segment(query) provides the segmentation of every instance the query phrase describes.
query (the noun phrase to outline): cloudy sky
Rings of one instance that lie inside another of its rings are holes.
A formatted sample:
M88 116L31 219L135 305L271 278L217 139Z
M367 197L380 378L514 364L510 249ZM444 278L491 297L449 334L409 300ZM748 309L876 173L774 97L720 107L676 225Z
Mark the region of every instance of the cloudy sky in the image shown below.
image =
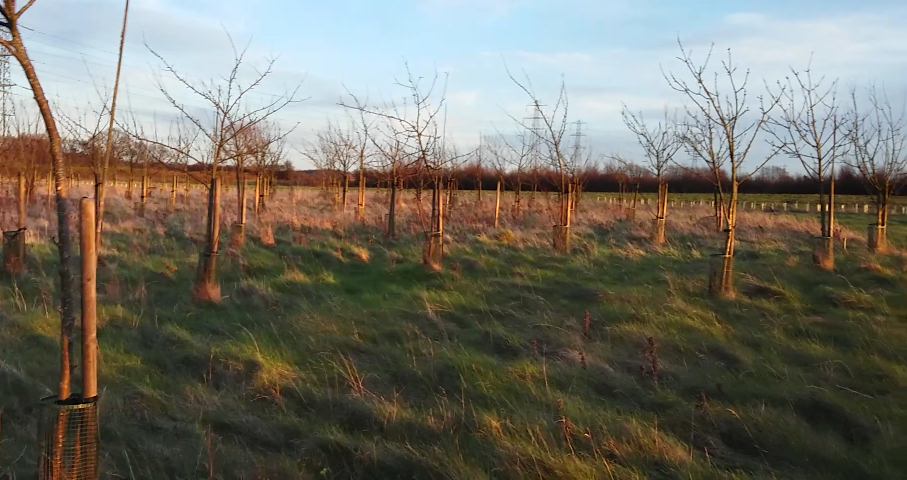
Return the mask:
M207 81L226 74L233 63L226 32L241 46L248 43L250 66L261 66L267 58L277 58L274 75L258 90L260 102L300 85L300 95L309 99L284 110L277 117L286 129L298 124L289 142L299 148L329 119L344 118L344 110L336 105L347 88L376 102L403 98L407 92L394 85L405 72L405 60L416 75L430 77L437 72L449 72L447 129L450 140L465 146L477 144L478 135L516 129L511 117L525 117L530 99L510 81L504 66L529 76L542 103L553 104L562 75L569 91L570 121L583 120L584 141L596 152L640 155L620 119L621 105L653 114L668 106L679 107L683 99L667 87L661 70L679 72L677 37L701 59L711 43L722 53L730 48L741 68L751 70L752 97L764 92L763 82L783 79L790 67L805 68L812 56L812 71L840 79L842 86L878 83L895 99L907 99L907 31L900 23L907 13L903 0L765 0L761 1L693 0L686 2L662 0L332 0L324 3L289 0L132 0L124 63L121 108L146 125L156 122L164 127L176 114L156 88L159 81L190 106L202 108L204 103L179 88L148 50L150 46L189 78ZM98 91L112 86L124 0L38 0L22 19L25 41L47 92L59 108L74 117L90 117L100 106ZM12 91L20 109L32 107L28 88L15 87ZM13 82L25 85L19 66L11 65ZM298 168L309 167L305 160L293 155Z

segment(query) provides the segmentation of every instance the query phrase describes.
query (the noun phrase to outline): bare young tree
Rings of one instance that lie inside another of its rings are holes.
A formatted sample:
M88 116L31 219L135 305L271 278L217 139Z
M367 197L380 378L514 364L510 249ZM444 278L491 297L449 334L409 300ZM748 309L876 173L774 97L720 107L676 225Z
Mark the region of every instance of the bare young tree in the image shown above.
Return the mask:
M368 103L368 97L361 102L358 97L347 90L348 95L352 101L351 103L356 106L359 117L359 123L353 130L354 135L352 139L358 161L357 202L357 215L360 221L365 220L366 197L366 169L373 153L370 148L374 146L374 140L371 135L374 127L375 118L366 116L363 109Z
M482 147L485 153L484 157L484 161L489 163L496 179L495 203L494 205L492 226L497 229L499 225L500 208L503 191L505 187L505 179L508 172L509 160L506 144L502 140L496 141L495 138L489 137L482 140Z
M296 125L284 132L276 122L264 121L260 130L265 135L260 139L258 148L252 157L257 175L256 182L258 195L255 209L256 215L265 207L265 203L275 188L274 182L278 171L286 160L285 156L286 138L295 129Z
M406 78L395 82L397 86L406 90L407 96L400 107L393 101L385 104L381 109L372 107L341 102L341 106L359 111L368 115L388 119L397 136L407 139L402 143L408 149L406 156L415 158L417 164L431 180L433 195L432 208L428 226L424 230L426 242L423 251L423 263L434 268L440 268L443 254L443 213L442 178L443 170L449 159L445 157L441 143L442 135L438 123L438 118L445 106L446 80L440 95L435 94L439 83L437 72L429 82L423 82L424 78L415 76L406 63ZM420 209L422 203L417 202Z
M834 197L825 202L825 181L831 177L832 185L835 159L845 154L847 138L836 97L837 80L824 84L824 77L814 80L811 69L807 68L801 73L791 68L791 77L787 77L786 84L778 83L778 92L773 95L778 107L778 114L770 118L768 131L771 136L768 141L773 148L788 156L799 160L810 178L817 183L820 209L821 237L828 238L833 236Z
M230 150L228 156L232 157L232 161L234 168L237 197L237 219L233 226L231 245L235 247L241 246L244 242L246 220L247 216L246 171L251 159L260 154L262 149L267 148L268 140L260 128L262 124L246 129L241 125L232 124L226 127L230 130L239 130L240 132L232 136L232 141L225 147Z
M377 161L376 167L383 173L390 188L390 193L388 201L388 212L386 236L390 238L396 238L396 213L399 200L399 191L408 174L420 159L411 155L412 150L406 143L408 139L401 128L391 119L384 118L384 122L377 125L375 134L369 137L377 153L376 157Z
M668 108L664 109L663 118L653 125L646 122L642 112L634 113L624 104L622 111L623 120L628 129L635 135L640 146L643 150L648 171L655 176L658 186L658 193L656 209L655 229L653 237L654 244L662 244L665 240L665 229L668 201L668 185L665 172L682 146L676 117L669 114Z
M328 129L329 140L335 153L335 163L337 172L339 175L338 182L340 189L340 204L339 208L342 213L346 211L349 189L350 179L353 169L358 165L360 160L364 161L364 157L360 158L359 154L362 144L357 141L355 129L355 125L350 125L346 128L341 127L339 123Z
M29 202L35 201L36 195L36 188L39 171L44 165L50 165L49 152L46 146L46 133L41 132L40 118L35 118L28 116L20 115L15 125L16 136L13 151L20 168L26 175L26 196ZM24 105L20 111L25 111Z
M258 104L250 100L250 93L259 88L272 71L276 59L267 59L264 69L254 71L247 83L242 80L248 46L241 50L237 48L231 37L227 35L234 56L230 71L218 81L196 82L180 72L147 44L147 49L163 64L163 71L172 76L185 91L201 101L210 109L208 118L195 114L168 89L161 78L157 78L158 88L168 101L184 119L198 129L200 145L188 148L171 145L154 139L153 143L175 150L177 154L191 158L196 162L206 166L208 187L208 224L206 229L204 250L200 252L194 294L198 300L215 302L220 300L220 289L216 279L215 268L220 236L220 186L218 170L224 163L231 160L229 147L238 136L262 123L288 105L299 101L296 97L299 87Z
M627 220L635 220L639 200L640 180L649 173L647 168L629 160L620 154L613 154L606 156L609 160L604 169L604 173L615 181L618 187L618 205L624 213ZM663 237L663 222L658 222L656 217L656 240L658 235L660 226Z
M760 102L760 112L752 112L748 99L747 85L750 71L740 74L729 49L727 59L722 61L720 70L710 79L709 64L712 52L712 47L701 65L695 62L690 51L686 50L678 39L681 54L679 58L689 79L680 78L672 74L665 74L665 78L672 89L683 94L686 101L686 119L681 135L683 144L689 154L705 163L712 174L712 178L717 190L717 202L721 207L725 233L724 249L715 273L710 280L710 288L715 294L732 295L732 270L737 220L737 204L739 187L779 152L775 149L745 173L744 169L753 145L768 121L770 113L777 103L777 97L768 102ZM730 192L726 191L722 181L725 171L729 172Z
M485 172L484 169L488 161L487 156L486 140L485 135L480 133L479 138L479 145L475 152L474 174L475 173L474 187L476 191L476 204L477 206L481 205L482 198L483 182Z
M97 112L80 111L76 116L70 116L62 113L58 115L63 131L68 133L63 140L64 153L69 153L79 155L87 159L89 163L89 167L94 175L99 175L103 160L104 143L103 132L103 116Z
M521 210L522 189L526 175L531 173L533 156L539 142L536 134L525 128L520 128L516 134L510 139L499 131L498 138L502 146L492 143L493 148L492 155L495 170L498 174L503 188L504 184L505 172L511 180L511 188L514 193L514 211L518 216Z
M23 41L19 26L19 20L37 0L28 0L21 8L17 8L17 0L2 0L0 25L9 29L11 40L0 39L0 43L21 66L31 89L47 132L51 155L56 201L57 225L57 246L60 262L61 361L60 381L57 397L62 400L69 398L71 373L70 346L75 320L74 295L74 275L72 263L72 234L69 220L72 212L65 181L67 176L60 135L50 106Z
M572 189L571 203L570 208L574 211L578 208L581 196L590 177L597 169L598 158L592 148L587 148L584 153L577 148L571 156L568 163L568 167Z
M555 104L549 108L545 107L539 100L539 96L534 93L530 79L526 77L524 81L517 80L505 66L509 77L529 98L541 122L540 129L528 127L521 121L511 116L520 126L533 134L540 144L547 149L547 163L554 169L557 176L558 194L558 210L553 239L554 250L564 252L569 251L572 190L569 173L571 168L571 156L566 153L564 139L567 126L568 102L566 84L562 78Z
M331 171L335 168L333 152L330 147L330 143L323 139L324 133L320 131L314 132L315 142L306 142L303 149L296 148L297 151L311 162L320 175L321 179L321 193L326 195L328 191L328 177L331 176Z
M117 64L111 102L109 110L109 119L103 161L98 173L95 178L95 194L96 216L95 236L96 250L100 256L104 211L104 205L111 152L114 142L114 135L115 117L119 86L129 9L129 0L126 0L120 39Z
M316 132L316 138L315 143L308 146L304 154L322 173L324 181L329 179L331 190L333 207L340 208L341 203L345 205L345 194L341 202L340 186L345 172L349 172L342 165L349 167L352 163L349 150L350 144L346 142L347 138L342 130L331 121L323 130Z
M872 85L866 93L868 106L861 108L856 89L851 92L853 108L849 131L853 152L847 164L858 171L873 201L876 211L876 223L868 228L869 248L874 252L881 253L887 250L887 228L891 196L899 194L907 183L907 107L902 104L899 109L894 107L884 90L880 91Z

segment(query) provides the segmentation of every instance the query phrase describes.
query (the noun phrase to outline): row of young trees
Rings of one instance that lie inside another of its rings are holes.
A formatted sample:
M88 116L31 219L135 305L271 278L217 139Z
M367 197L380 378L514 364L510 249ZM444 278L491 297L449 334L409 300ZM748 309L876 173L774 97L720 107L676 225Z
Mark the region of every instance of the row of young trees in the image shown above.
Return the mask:
M754 103L747 71L739 71L729 52L714 74L710 54L699 62L680 44L680 72L665 74L665 80L683 98L684 111L652 123L625 106L622 119L639 140L646 162L636 165L619 155L609 155L620 192L631 190L632 179L645 169L655 180L659 194L653 239L664 242L671 171L681 169L706 179L714 186L716 227L724 232L722 278L728 277L734 252L738 193L771 159L780 154L800 159L825 205L824 186L840 163L859 173L874 198L878 211L873 244L883 245L890 198L907 182L907 134L903 109L894 108L882 92L871 86L865 95L852 90L848 106L837 102L835 82L814 81L809 71L770 86ZM281 109L298 102L298 87L279 95L254 95L273 71L274 60L250 74L245 61L247 50L233 47L233 65L219 80L196 82L148 46L163 66L162 71L175 79L179 92L159 81L159 90L180 119L163 134L132 119L115 120L116 85L109 106L94 114L109 121L89 123L82 119L55 118L19 34L18 20L36 1L17 8L15 0L3 0L1 12L12 39L0 41L23 68L38 105L46 135L57 208L63 352L65 361L74 320L71 234L68 219L72 213L67 184L67 156L86 159L96 180L97 240L100 246L104 191L111 163L125 162L133 172L141 167L143 180L151 168L176 168L208 187L208 225L199 258L194 293L199 300L216 301L220 295L215 273L220 234L220 196L223 173L229 167L237 186L238 232L242 236L246 209L246 171L254 171L259 192L269 191L275 170L286 161L286 134L272 119ZM347 121L328 125L303 152L324 174L323 184L336 190L338 208L346 208L351 175L358 172L357 214L363 216L366 208L364 190L366 169L382 172L381 183L389 188L387 235L395 236L395 211L402 182L415 183L421 219L422 193L431 190L431 210L423 229L425 234L424 263L439 267L443 248L445 207L463 164L469 162L476 180L490 173L496 180L495 225L505 182L510 181L517 213L522 207L526 184L530 204L536 191L551 188L558 196L553 209L553 246L560 251L569 251L571 217L600 157L568 143L569 113L568 91L563 80L553 102L547 103L535 92L529 78L508 77L531 103L533 121L528 124L511 112L513 127L482 138L480 147L464 151L445 139L447 81L436 76L429 80L413 74L407 65L405 78L394 83L403 90L400 99L374 103L350 93L340 103L350 115ZM33 187L40 154L20 157ZM822 237L829 237L833 229L832 212L822 211ZM688 170L677 160L680 153L699 162L700 168ZM179 100L187 95L208 107L202 113ZM27 136L36 140L35 125L15 138L21 146ZM68 362L60 374L68 379ZM59 119L67 135L58 128Z
M676 154L683 152L706 167L714 190L716 227L725 233L724 249L710 286L720 293L729 293L735 243L738 197L742 184L754 178L777 154L799 160L813 184L820 204L820 253L814 256L823 267L833 268L834 209L827 207L834 202L835 169L843 166L856 173L876 206L877 218L868 233L870 249L884 251L890 201L907 183L907 124L904 107L894 107L883 91L871 86L866 90L850 89L848 103L838 101L838 82L814 77L810 69L800 72L793 69L787 79L768 86L753 102L749 71L740 71L729 52L716 71L709 68L712 51L699 63L678 41L683 74L665 73L667 84L682 96L684 105L682 114L671 116L667 112L661 122L651 124L624 106L623 118L630 131L636 135L645 155L649 172L656 177L659 185L659 198L654 239L663 242L668 188L666 174L671 165L679 166ZM760 137L767 148L767 153L758 155Z
M739 71L729 52L714 75L710 53L698 64L681 44L681 73L665 73L666 82L684 98L682 114L667 112L655 123L625 106L621 117L637 138L645 161L638 164L620 155L599 155L568 145L569 101L564 81L551 107L541 101L528 78L518 79L508 72L514 85L531 100L534 122L530 125L510 115L516 128L481 138L479 147L465 151L445 142L446 84L437 75L428 82L407 69L407 76L395 84L405 92L401 99L375 104L349 93L340 103L350 114L344 122L330 122L302 153L319 169L323 188L333 190L337 208L346 210L352 181L358 188L357 215L364 216L368 177L391 190L387 234L393 236L398 190L405 185L415 188L417 197L431 190L431 211L426 225L426 262L440 254L443 235L444 196L461 183L476 189L478 199L489 177L496 192L495 216L497 220L502 189L513 190L516 212L539 191L554 191L559 199L553 215L555 247L567 250L571 215L590 182L611 183L620 193L649 188L658 192L653 238L657 244L665 241L669 189L688 190L683 184L708 182L715 196L715 227L725 233L723 256L733 257L737 216L737 199L743 185L787 181L784 177L759 174L763 167L779 153L800 160L822 204L820 236L833 236L833 211L827 208L826 189L833 196L835 179L843 173L859 178L872 196L878 212L872 239L877 248L883 248L890 200L907 180L903 112L893 107L881 91L871 86L865 96L852 89L848 106L838 102L836 81L814 80L808 69L771 86L753 102L748 71ZM109 166L127 165L130 191L137 176L142 179L143 201L150 171L180 171L187 186L191 178L209 188L209 229L199 262L198 296L217 298L214 265L219 243L219 183L227 171L236 181L238 219L236 233L242 236L247 206L247 172L256 178L255 208L286 159L285 134L270 117L297 100L297 89L256 104L251 95L271 73L274 61L248 79L243 72L246 51L234 48L234 61L229 73L216 82L194 82L149 48L184 91L177 93L160 83L161 92L181 118L164 137L131 119L114 123L112 111L96 112L97 122L63 117L65 137L57 133L61 159L86 163L94 176L100 198ZM27 190L32 193L41 161L39 138L34 133L39 123L34 122L3 143L18 150L15 155L27 177ZM178 100L185 92L208 105L210 118L197 115ZM111 119L104 135L103 112ZM690 158L699 161L699 167L685 166Z
M149 168L173 169L179 165L186 176L200 165L209 183L208 226L205 244L199 262L196 295L201 300L216 300L218 296L214 274L214 258L218 252L220 167L230 162L235 168L240 192L245 184L244 169L252 167L266 188L273 166L285 160L282 146L285 136L268 118L295 100L295 91L258 105L248 97L271 72L271 68L257 72L250 83L241 82L239 73L244 53L236 50L235 68L221 81L199 84L192 82L167 65L168 69L188 91L208 103L210 116L192 115L160 82L162 94L182 115L166 137L159 137L156 130L149 132L132 118L124 122L115 116L117 92L129 7L126 0L117 73L112 96L96 114L97 122L91 123L55 112L44 91L21 34L20 20L37 1L29 0L20 6L16 0L0 0L0 27L7 30L9 36L0 37L0 44L22 68L41 117L32 122L20 118L13 125L21 125L16 134L2 138L3 169L19 171L19 230L11 233L20 234L24 231L25 199L34 195L39 176L48 175L48 195L55 203L57 232L54 241L59 255L60 371L56 405L83 404L96 406L97 386L94 367L97 357L95 272L102 239L105 190L111 180L108 173L122 162L129 166L131 184L138 165L142 171L142 197L147 193ZM70 478L77 472L96 472L98 463L96 446L98 425L91 422L74 430L76 424L67 420L70 409L59 407L51 436L41 433L39 467L47 478ZM94 198L85 198L80 201L81 274L81 295L76 296L74 261L74 210L71 195L71 161L83 159L95 180ZM81 301L82 330L82 392L72 392L73 361L72 343L79 297ZM41 126L45 136L38 134Z
M884 92L873 85L864 90L850 88L848 103L838 100L838 82L814 77L809 68L802 72L793 69L786 79L771 85L753 103L748 85L750 71L740 72L729 50L716 75L709 67L712 51L700 63L695 62L690 52L680 45L684 75L665 74L666 82L684 98L684 108L679 118L666 113L661 122L650 124L624 106L623 118L630 131L636 135L645 155L649 172L656 177L659 184L658 225L662 225L666 213L667 173L671 165L682 168L675 158L681 150L707 168L715 192L716 226L726 233L724 256L733 256L737 201L742 184L757 177L761 169L778 154L798 160L812 183L820 205L820 237L832 238L834 230L834 211L828 207L834 200L836 169L845 169L845 178L858 177L876 206L877 221L869 233L871 248L883 251L891 197L899 193L907 182L907 126L906 108L893 106ZM760 136L767 147L767 153L753 159ZM656 226L656 238L663 238L663 233Z
M352 100L340 103L360 115L345 126L329 124L306 154L322 175L322 186L336 185L338 207L345 208L350 179L356 172L361 192L369 169L377 184L396 190L403 180L421 190L427 183L433 190L433 199L440 198L437 189L452 181L462 181L481 192L486 179L515 191L515 208L520 209L523 188L554 190L561 200L555 220L562 233L569 229L570 215L578 197L592 179L608 178L622 193L632 184L650 183L658 193L654 240L664 242L669 185L683 179L680 191L700 188L706 181L715 197L715 226L726 235L722 254L729 259L734 252L738 197L742 190L757 191L781 184L805 190L804 181L820 200L820 237L830 238L834 231L833 211L827 207L833 200L836 178L848 180L847 193L857 193L856 182L871 196L878 215L870 236L873 249L884 249L891 197L900 193L907 179L907 134L903 109L891 104L884 91L872 86L866 89L851 88L847 102L838 100L838 82L814 77L811 71L791 71L791 76L754 95L749 72L736 66L730 52L714 69L711 49L700 62L680 43L680 73L664 73L667 84L680 94L684 107L680 113L666 112L656 123L624 106L623 121L638 140L646 161L637 164L621 156L582 154L565 143L569 121L567 90L563 83L552 107L546 108L531 88L531 82L510 77L532 102L536 123L530 126L513 117L518 133L483 137L478 148L460 155L454 146L444 147L438 117L444 104L443 92L434 103L428 100L437 85L437 76L426 90L411 73L405 81L396 83L408 92L403 110L394 102L378 107ZM806 174L795 180L776 167L763 168L778 155L800 161ZM611 160L601 169L597 167L603 157ZM699 166L687 167L690 158Z

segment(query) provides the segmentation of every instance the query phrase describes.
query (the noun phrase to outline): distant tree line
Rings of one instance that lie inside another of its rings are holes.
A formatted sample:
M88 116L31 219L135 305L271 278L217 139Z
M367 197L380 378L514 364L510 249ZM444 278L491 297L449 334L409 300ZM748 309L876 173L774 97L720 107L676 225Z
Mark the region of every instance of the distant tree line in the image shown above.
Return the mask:
M782 167L768 167L758 175L740 185L740 192L750 194L815 194L816 182L805 174L792 174ZM640 193L658 193L658 181L655 176L645 170L631 174L608 167L590 169L584 173L583 192L619 192L623 186L634 191L638 183ZM693 193L712 194L715 187L706 168L674 168L667 169L665 176L672 193ZM494 191L499 176L489 171L483 172L474 164L450 171L450 177L456 181L457 188L461 190L476 190L481 182L481 190ZM275 176L280 184L313 187L321 187L323 179L331 173L319 170L304 170L282 169ZM838 194L849 195L867 195L867 190L859 174L845 165L835 172L835 189ZM539 171L537 187L539 191L557 192L556 171ZM366 169L365 176L367 188L386 187L384 172ZM504 173L504 183L506 190L513 191L516 180L515 175ZM523 175L521 190L530 192L534 186L530 176ZM419 175L407 176L404 186L414 188L419 182ZM351 175L351 182L356 185L359 177L358 172ZM726 173L722 181L726 187L731 183ZM905 195L907 192L901 191L895 195ZM827 188L831 178L825 180Z
M46 134L23 134L5 137L2 142L4 155L7 159L0 170L5 177L13 177L20 171L29 172L28 179L30 192L34 181L45 178L52 168ZM612 163L604 166L587 168L580 173L582 192L619 192L622 188L635 191L637 183L641 193L658 193L658 178L648 170L629 164ZM802 173L791 173L781 166L768 166L748 181L740 185L740 192L751 194L813 194L816 190L815 180ZM666 168L664 175L672 193L712 193L715 187L709 170L704 167L671 167ZM344 173L331 170L311 169L297 171L289 161L260 167L273 175L278 185L322 187L325 180ZM475 163L469 163L450 170L448 174L459 190L476 190L481 182L482 190L493 191L499 179L498 173ZM64 147L64 153L73 174L87 180L92 178L99 151L91 142L69 142ZM117 145L110 161L111 171L117 173L119 180L125 181L131 173L142 168L144 160L135 154L136 149L125 147L130 140L124 136ZM149 176L157 182L169 182L175 173L202 173L207 167L203 164L186 164L161 159L159 155L150 155ZM528 192L533 190L553 192L557 190L557 172L549 168L520 174L521 190ZM851 195L864 195L868 192L859 173L845 164L835 172L835 189L838 194ZM386 187L387 174L379 169L366 168L364 178L368 188ZM418 171L402 175L404 188L415 188L421 182L428 183ZM502 185L505 190L515 190L517 179L514 173L504 172ZM360 176L358 171L350 171L350 185L358 187ZM221 170L225 174L235 174L233 165L224 165ZM722 183L727 187L730 183L729 176L724 172ZM251 176L256 174L256 166L245 168ZM897 191L894 195L906 195L906 191ZM831 178L824 179L827 186Z

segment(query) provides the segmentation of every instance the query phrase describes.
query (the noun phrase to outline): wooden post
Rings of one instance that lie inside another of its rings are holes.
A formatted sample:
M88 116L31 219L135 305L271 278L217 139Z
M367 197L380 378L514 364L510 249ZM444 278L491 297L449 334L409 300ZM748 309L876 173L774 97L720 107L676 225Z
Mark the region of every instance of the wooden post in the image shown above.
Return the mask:
M253 198L254 206L254 214L257 219L260 211L261 199L261 186L262 178L260 174L256 178L254 193L254 200Z
M240 197L238 217L238 223L244 225L246 224L247 218L247 208L246 185L246 180L244 175L238 188L239 190L238 194Z
M495 202L494 219L494 228L498 228L499 224L499 217L501 198L501 182L500 179L497 183L496 198Z
M86 399L96 397L98 393L97 382L97 366L98 352L97 329L96 277L97 257L95 238L95 203L93 199L85 197L81 201L80 207L81 229L81 260L82 274L81 307L82 375L82 396Z
M828 223L828 237L834 237L835 211L834 207L835 203L835 177L834 170L833 168L831 176L829 198Z
M47 178L47 208L52 210L54 199L54 184L52 172L49 172Z
M24 174L21 171L18 175L18 229L23 229L26 225L26 214L27 216L26 207L27 202L26 189L26 179Z
M170 200L170 207L175 208L177 198L178 184L178 177L174 174L172 181Z

